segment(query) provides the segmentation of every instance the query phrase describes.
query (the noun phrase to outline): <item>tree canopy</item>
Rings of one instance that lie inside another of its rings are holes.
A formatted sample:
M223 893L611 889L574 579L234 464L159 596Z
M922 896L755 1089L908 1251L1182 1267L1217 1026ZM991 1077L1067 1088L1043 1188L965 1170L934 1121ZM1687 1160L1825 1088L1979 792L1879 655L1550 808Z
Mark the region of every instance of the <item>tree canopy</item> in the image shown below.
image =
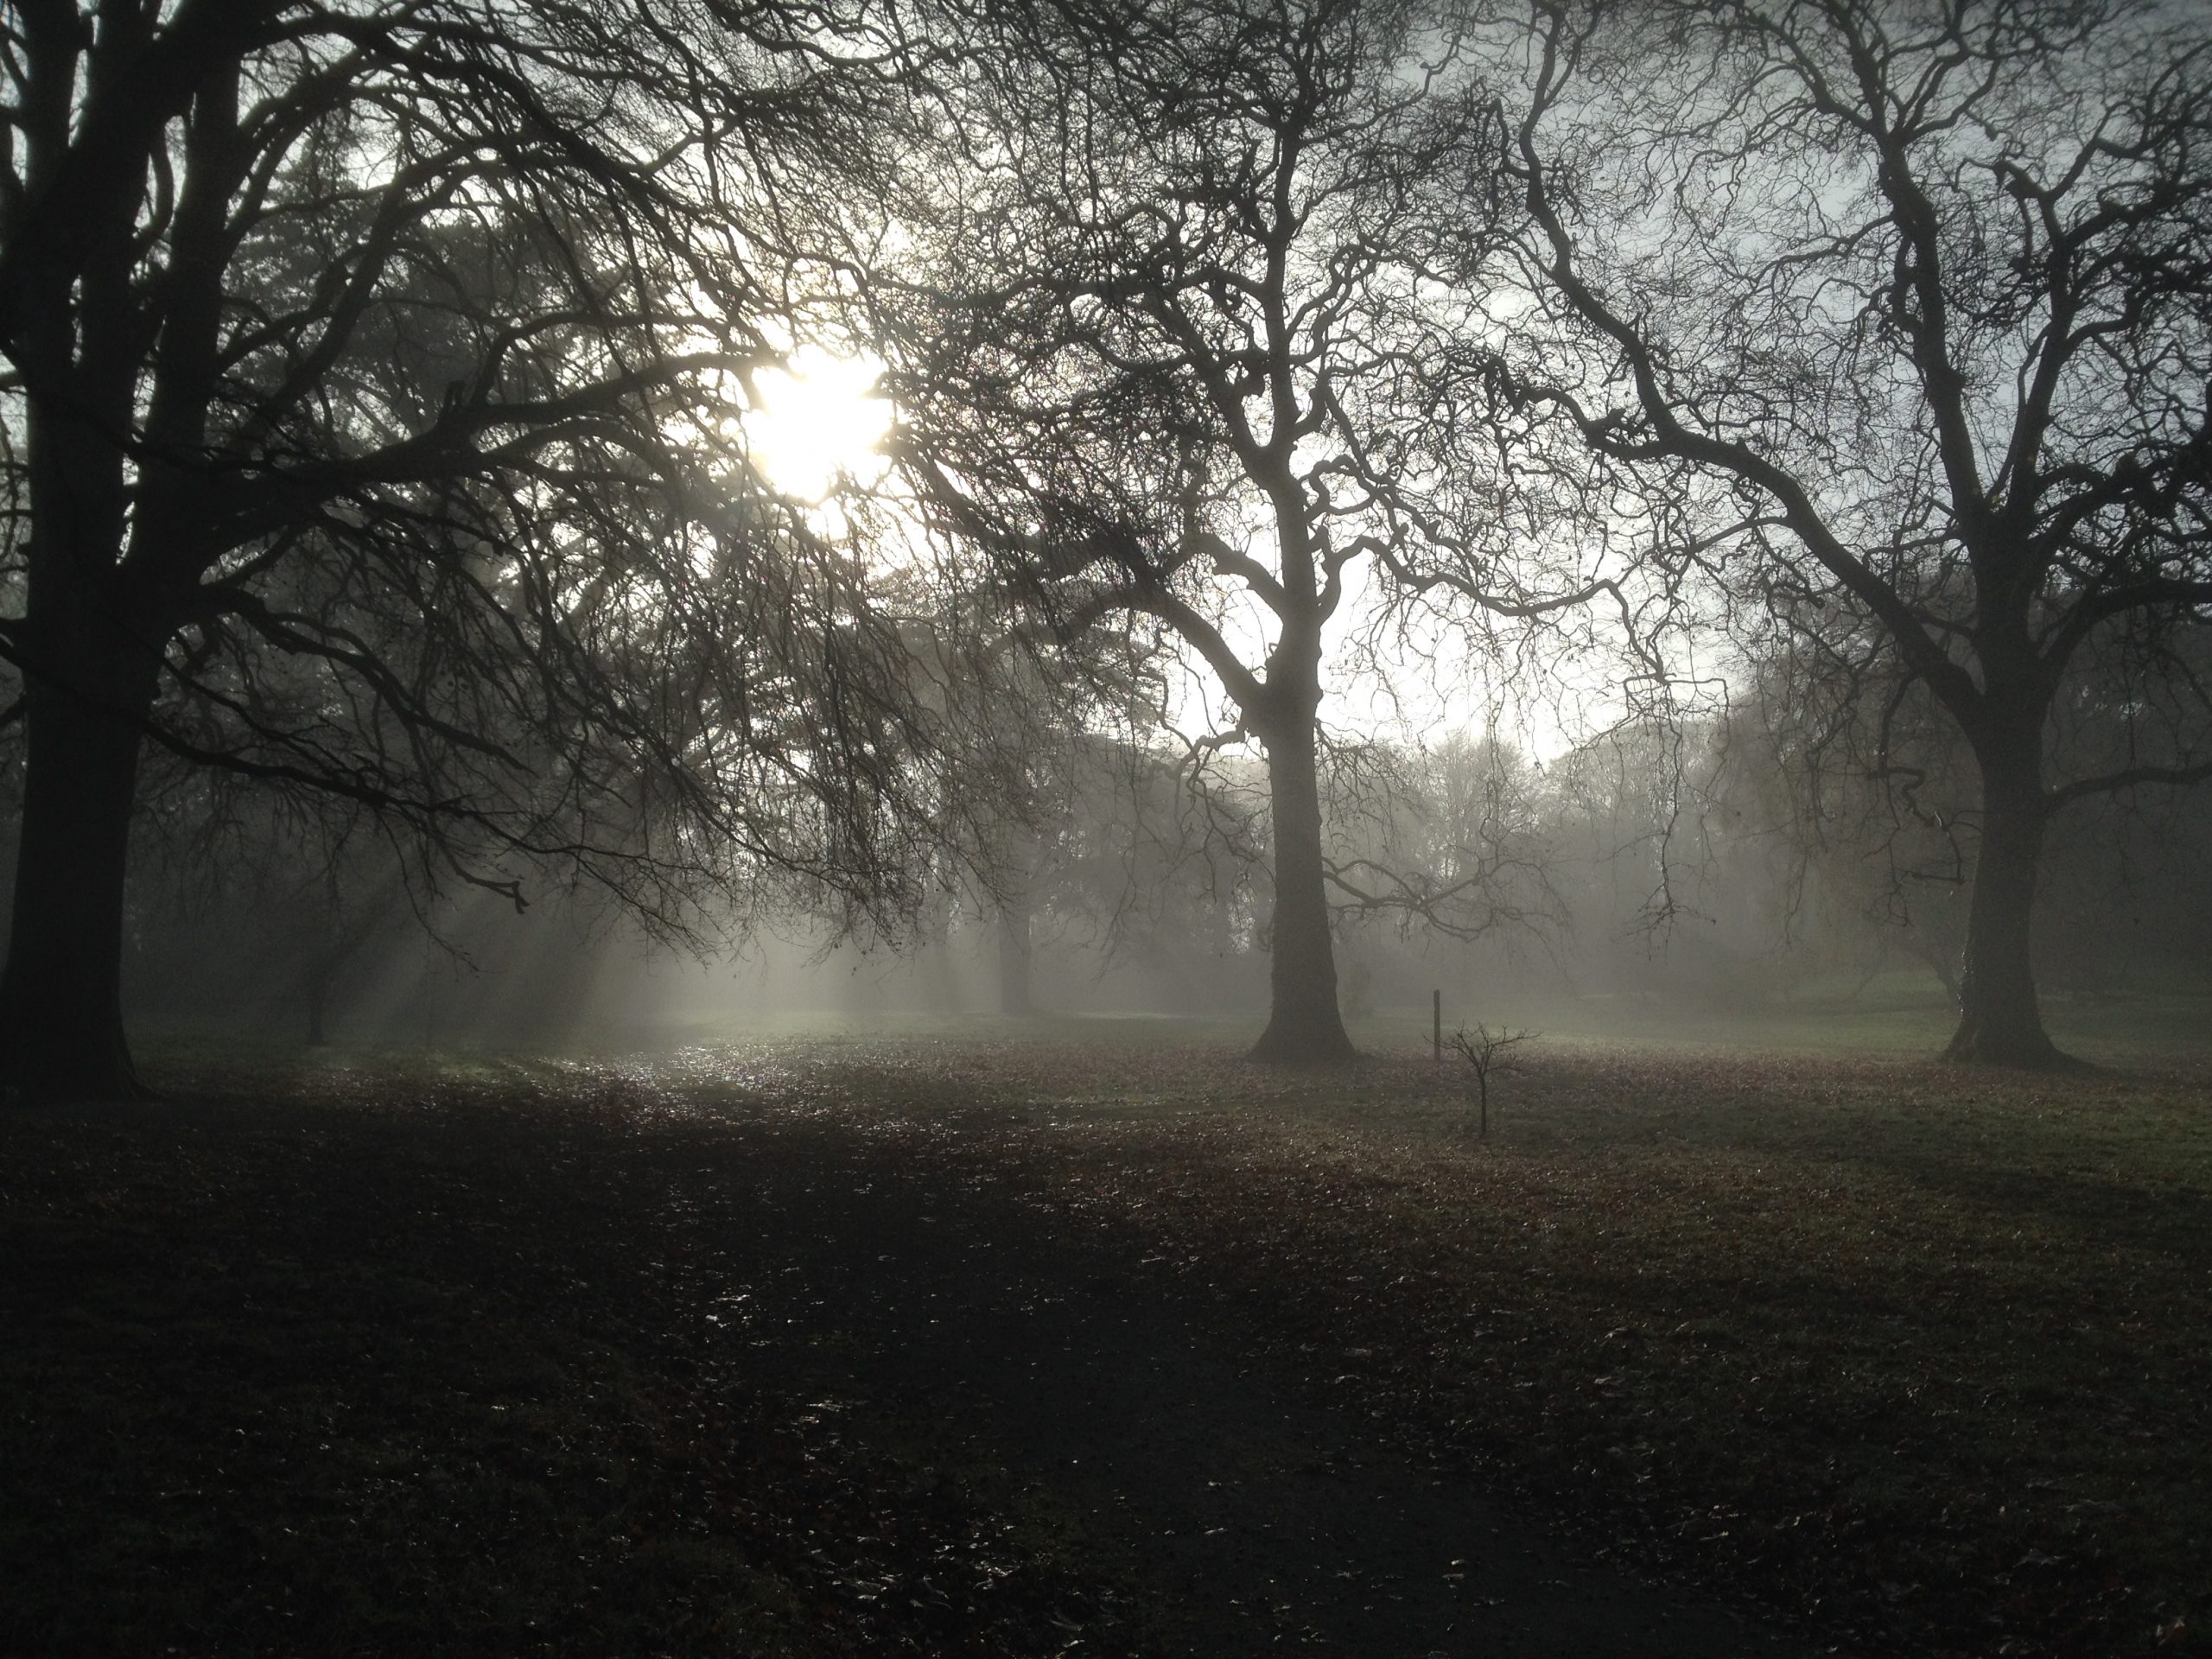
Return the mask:
M869 607L852 562L749 468L740 423L752 376L788 351L808 230L881 175L874 140L894 84L860 13L770 0L492 7L455 0L317 5L302 0L50 3L10 8L0 41L7 103L0 184L0 349L7 359L3 657L20 673L27 772L1 1041L11 1074L36 1086L113 1090L129 1077L113 997L124 847L141 745L288 790L363 804L410 837L425 872L520 892L513 861L561 860L622 891L658 925L684 928L698 898L772 868L870 902L899 887L913 785L901 758L928 744L893 625Z
M1918 5L1874 0L1737 3L1534 6L1495 24L1521 66L1507 139L1471 162L1468 194L1511 178L1529 210L1522 257L1530 303L1496 358L1504 396L1561 415L1601 458L1632 469L1674 510L1676 544L1735 638L1782 640L1829 702L1877 703L1872 766L1909 796L1916 776L1898 742L1923 700L1961 733L1980 777L1957 1055L2012 1062L2055 1058L2037 1013L2028 943L2038 858L2053 814L2097 794L2212 778L2212 699L2185 660L2211 615L2212 181L2202 86L2212 45L2200 21L2153 3ZM2088 698L2124 713L2124 741L2069 748L2069 707Z
M2029 941L2050 824L2069 807L2210 777L2212 194L2201 92L2212 31L2158 0L27 0L0 15L0 643L22 766L0 1052L10 1084L49 1092L129 1089L117 975L132 822L219 806L221 779L379 832L420 882L475 884L522 904L533 868L598 882L664 935L782 892L893 920L957 863L989 887L1013 933L1051 767L1115 727L1175 717L1198 760L1251 742L1266 755L1266 812L1236 837L1267 869L1273 1005L1262 1055L1346 1058L1332 931L1346 912L1411 917L1463 934L1554 914L1542 840L1506 798L1419 831L1390 803L1426 762L1345 741L1323 715L1350 640L1398 676L1452 682L1454 655L1523 689L1611 664L1598 702L1633 737L1719 687L1754 708L1763 764L1872 785L1902 847L1948 849L1967 878L1958 1056L2046 1063ZM874 353L899 412L893 478L831 513L785 495L753 455L762 374L823 343ZM1818 780L1765 797L1803 817L1836 798Z

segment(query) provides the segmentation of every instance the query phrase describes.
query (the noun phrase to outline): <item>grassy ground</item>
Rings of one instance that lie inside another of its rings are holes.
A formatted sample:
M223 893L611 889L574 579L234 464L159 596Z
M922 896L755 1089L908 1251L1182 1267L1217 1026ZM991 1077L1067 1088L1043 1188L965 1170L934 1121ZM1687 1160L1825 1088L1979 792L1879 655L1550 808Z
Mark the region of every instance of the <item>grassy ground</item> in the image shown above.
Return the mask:
M1870 1057L1923 1058L1940 1053L1956 1021L1955 1007L1931 974L1899 970L1866 979L1841 976L1810 980L1754 1006L1650 994L1518 1000L1510 985L1471 996L1446 997L1446 1033L1462 1020L1535 1028L1586 1046L1796 1053L1856 1058ZM2043 1001L2046 1025L2063 1048L2094 1061L2124 1066L2203 1056L2212 1046L2212 988L2190 988L2107 995L2046 994ZM1393 1047L1427 1039L1429 1009L1381 1016L1367 1023L1370 1045Z
M777 1388L722 1338L733 1310L707 1276L678 1183L710 1150L625 1073L572 1074L477 1060L226 1076L170 1067L171 1100L145 1108L0 1111L0 1653L30 1655L757 1655L767 1659L1053 1653L1102 1611L1094 1579L1007 1536L1007 1524L938 1473L851 1443L808 1395Z
M177 1104L116 1114L0 1114L0 1455L12 1502L0 1510L0 1648L27 1651L1034 1652L1135 1650L1117 1611L1148 1593L1071 1549L1050 1496L997 1490L986 1463L950 1481L893 1421L859 1436L709 1340L691 1179L728 1154L715 1126L768 1117L810 1127L773 1143L795 1160L863 1142L947 1182L986 1180L1054 1215L1111 1219L1132 1251L1207 1285L1348 1424L1518 1492L1533 1512L1638 1570L1743 1596L1857 1651L2024 1655L2211 1652L2212 1077L2177 1016L2095 1032L2087 1011L2061 1038L2126 1068L2050 1080L1805 1052L1730 1052L1677 1017L1669 1049L1546 1038L1495 1093L1491 1135L1475 1136L1462 1074L1419 1057L1410 1020L1366 1033L1386 1055L1338 1079L1264 1071L1236 1058L1231 1030L1193 1023L1057 1022L1015 1040L830 1030L626 1063L324 1059L226 1071L172 1054ZM838 1363L837 1312L814 1310L807 1382Z
M1940 1054L1956 1022L1955 1007L1932 974L1896 970L1866 979L1840 975L1807 981L1754 1004L1653 993L1535 995L1511 982L1454 988L1443 997L1444 1033L1483 1020L1586 1047L1916 1059ZM1138 1014L1041 1015L1014 1026L996 1017L909 1011L862 1014L839 1012L693 1020L586 1031L561 1045L568 1051L613 1053L804 1039L834 1044L893 1039L997 1042L1016 1029L1021 1040L1108 1048L1133 1043L1229 1050L1249 1046L1262 1020L1259 1014L1165 1019ZM2096 1063L2123 1068L2202 1058L2212 1052L2212 983L2099 995L2047 992L2042 1000L2047 1027L2063 1049ZM1370 1053L1406 1053L1429 1044L1432 1010L1426 1003L1384 1009L1349 1023L1357 1042ZM167 1037L168 1052L191 1052L195 1041L178 1033Z

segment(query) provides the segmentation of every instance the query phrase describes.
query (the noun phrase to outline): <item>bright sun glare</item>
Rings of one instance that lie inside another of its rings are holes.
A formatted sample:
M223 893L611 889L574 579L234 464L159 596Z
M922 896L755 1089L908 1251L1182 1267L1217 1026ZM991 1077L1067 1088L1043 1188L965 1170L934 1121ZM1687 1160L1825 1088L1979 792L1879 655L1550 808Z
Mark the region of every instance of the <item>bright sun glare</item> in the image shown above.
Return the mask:
M788 370L765 371L754 378L760 402L747 425L754 462L775 490L808 503L821 504L843 477L865 485L878 480L888 464L877 448L893 419L891 404L874 392L880 368L868 361L839 357L810 345L794 353Z

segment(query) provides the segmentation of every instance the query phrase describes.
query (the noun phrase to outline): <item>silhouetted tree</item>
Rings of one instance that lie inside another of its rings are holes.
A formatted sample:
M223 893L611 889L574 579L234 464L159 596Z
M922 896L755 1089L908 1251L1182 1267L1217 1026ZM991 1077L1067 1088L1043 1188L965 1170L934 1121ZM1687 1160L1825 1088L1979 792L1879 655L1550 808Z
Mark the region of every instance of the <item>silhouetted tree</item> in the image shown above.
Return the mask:
M1864 692L1892 710L1922 696L1962 734L1979 776L1956 1058L2030 1065L2058 1060L2039 1015L2029 940L2038 865L2054 814L2110 791L2212 777L2212 688L2177 669L2177 644L2211 620L2212 113L2203 95L2212 49L2201 10L2130 0L1811 0L1795 4L1640 2L1630 4L1536 3L1496 61L1524 66L1524 92L1501 150L1473 156L1466 193L1479 199L1510 178L1534 223L1524 256L1531 299L1495 350L1498 395L1522 407L1561 412L1605 460L1638 468L1676 512L1681 543L1737 614L1795 636L1803 671L1831 677L1830 701ZM2092 681L2120 686L2127 741L2076 769L2059 737L2066 706ZM1896 769L1877 721L1874 762Z
M1839 621L1821 639L1774 639L1751 659L1727 723L1724 767L1705 810L1726 815L1735 839L1768 845L1777 863L1764 877L1738 857L1724 879L1732 884L1749 877L1772 886L1785 928L1819 928L1869 976L1900 957L1923 963L1956 996L1967 915L1978 779L1974 755L1959 726L1897 664L1872 628L1853 639ZM2039 860L2035 956L2037 982L2081 991L2113 989L2139 969L2161 977L2192 969L2202 953L2176 942L2206 937L2204 814L2212 809L2212 792L2150 787L2099 793L2056 818ZM2076 661L2067 694L2052 710L2044 742L2053 766L2076 777L2112 773L2131 764L2139 714L2131 677L2104 672L2105 659L2088 654ZM2173 640L2175 677L2202 682L2212 666L2212 629Z
M830 892L876 893L897 874L912 720L895 634L870 609L854 560L756 486L731 423L752 371L788 349L797 229L865 191L884 78L861 20L799 0L29 0L0 11L0 431L6 432L0 654L21 673L25 770L8 965L0 985L0 1076L29 1090L111 1095L133 1086L117 996L125 861L142 749L366 806L412 839L422 873L521 895L513 861L557 860L624 893L652 925L681 930L699 895L785 868Z
M1411 570L1421 543L1465 551L1488 502L1471 490L1440 501L1419 474L1448 464L1458 435L1441 420L1425 365L1454 318L1430 302L1411 228L1436 166L1484 111L1432 105L1427 82L1452 49L1411 7L1369 0L1205 0L1131 5L1036 0L964 21L944 140L960 162L942 169L913 226L913 276L881 287L882 332L909 426L902 454L938 527L989 546L1065 638L1107 614L1139 615L1204 664L1218 747L1256 740L1267 755L1272 1014L1255 1052L1266 1058L1330 1062L1352 1053L1337 1005L1321 723L1325 638L1359 566ZM1577 602L1588 586L1572 580L1524 595L1458 560L1462 594L1521 614Z

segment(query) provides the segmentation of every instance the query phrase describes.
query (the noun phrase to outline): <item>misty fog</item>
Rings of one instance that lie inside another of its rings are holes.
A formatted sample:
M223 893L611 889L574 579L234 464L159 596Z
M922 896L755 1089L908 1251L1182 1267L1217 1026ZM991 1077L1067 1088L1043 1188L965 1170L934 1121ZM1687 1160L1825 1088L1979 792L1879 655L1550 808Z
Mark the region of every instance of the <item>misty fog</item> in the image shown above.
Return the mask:
M1264 870L1166 796L1151 822L1121 802L1028 842L1026 919L972 874L938 888L900 932L783 904L687 944L649 938L620 907L589 890L553 891L522 912L499 893L415 896L373 853L307 853L238 868L145 857L132 892L125 984L129 1015L151 1030L350 1046L658 1048L783 1026L916 1031L934 1017L988 1016L1019 1033L1025 1020L1137 1015L1257 1021L1268 1007ZM1471 841L1512 850L1512 868L1492 872L1473 914L1340 909L1336 923L1339 1006L1395 1043L1425 1040L1433 994L1441 992L1446 1025L1510 1020L1590 1038L1758 1020L1801 1006L1942 1007L1955 989L1964 898L1955 844L1939 835L1910 848L1878 814L1811 844L1777 798L1777 780L1709 729L1617 732L1541 764L1492 737L1444 745L1386 814L1365 802L1329 826L1339 857L1376 853L1435 890ZM2212 801L2182 795L2160 804L2084 815L2052 848L2039 902L2037 969L2049 995L2091 1001L2204 990L2204 939L2212 937Z

